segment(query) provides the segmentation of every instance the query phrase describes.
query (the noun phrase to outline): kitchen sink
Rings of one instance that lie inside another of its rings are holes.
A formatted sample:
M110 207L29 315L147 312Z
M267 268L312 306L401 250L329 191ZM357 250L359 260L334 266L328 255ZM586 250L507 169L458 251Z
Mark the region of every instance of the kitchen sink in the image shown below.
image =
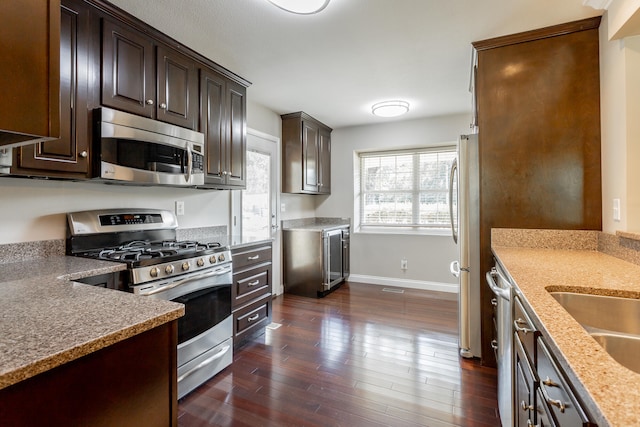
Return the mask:
M640 373L640 359L638 355L640 351L640 336L625 335L599 332L595 332L590 334L605 350L610 355L619 363L631 370Z
M549 292L569 314L619 363L631 370L640 373L640 358L637 357L640 352L640 300L635 299L566 292Z
M550 293L573 318L590 332L594 329L610 331L631 334L640 335L640 300L635 299L565 292L552 292Z

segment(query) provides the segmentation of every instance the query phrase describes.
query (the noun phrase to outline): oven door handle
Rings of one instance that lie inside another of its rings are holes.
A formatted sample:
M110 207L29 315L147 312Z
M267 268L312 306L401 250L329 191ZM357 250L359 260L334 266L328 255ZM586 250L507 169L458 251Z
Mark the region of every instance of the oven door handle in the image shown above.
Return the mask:
M229 351L230 347L229 345L225 345L219 352L212 356L201 362L193 368L183 374L177 378L177 383L183 380L198 370L212 363L223 356Z
M231 272L230 268L227 267L223 268L217 269L212 272L204 273L200 275L192 277L187 278L153 290L148 292L144 293L145 296L152 295L169 290L187 283L215 276L219 276Z

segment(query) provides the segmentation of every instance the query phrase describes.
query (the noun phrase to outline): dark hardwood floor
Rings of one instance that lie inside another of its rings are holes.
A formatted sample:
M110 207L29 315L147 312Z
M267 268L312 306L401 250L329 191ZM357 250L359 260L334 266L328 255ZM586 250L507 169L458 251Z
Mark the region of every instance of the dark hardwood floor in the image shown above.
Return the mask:
M382 286L347 283L321 300L284 294L273 301L273 323L282 324L235 353L233 364L179 402L179 426L207 426L498 426L495 369L482 367L478 361L459 358L457 347L457 302L453 294L405 289L403 293L384 292Z

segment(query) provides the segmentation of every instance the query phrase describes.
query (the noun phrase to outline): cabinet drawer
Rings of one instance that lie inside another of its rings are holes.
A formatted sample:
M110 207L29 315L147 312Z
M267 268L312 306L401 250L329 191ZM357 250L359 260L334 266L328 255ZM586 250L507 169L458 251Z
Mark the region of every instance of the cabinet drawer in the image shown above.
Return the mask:
M269 293L260 299L233 313L234 321L234 336L242 339L244 335L249 335L258 329L262 329L270 322L271 314L271 294Z
M250 248L243 248L236 251L232 251L232 259L234 272L246 267L272 261L271 260L271 245L265 245L267 246L262 246Z
M513 323L514 331L522 343L523 347L531 365L535 367L536 361L536 339L539 334L529 317L526 313L524 308L518 297L514 297L514 312Z
M538 351L537 356L537 367L540 383L539 389L543 404L545 404L559 425L565 426L579 426L588 425L588 419L581 407L577 403L577 401L573 393L564 380L564 378L543 341L539 338L537 342Z
M271 263L256 267L238 274L233 274L233 286L232 290L233 308L237 308L262 294L270 292Z

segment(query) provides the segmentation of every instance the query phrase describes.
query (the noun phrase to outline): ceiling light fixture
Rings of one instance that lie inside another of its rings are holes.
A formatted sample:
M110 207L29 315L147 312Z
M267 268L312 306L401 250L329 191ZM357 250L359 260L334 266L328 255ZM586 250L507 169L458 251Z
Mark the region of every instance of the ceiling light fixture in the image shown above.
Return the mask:
M387 101L377 103L372 106L372 114L381 117L394 117L402 115L409 111L409 103L405 101L397 100Z
M281 9L292 13L304 15L308 15L317 13L325 9L328 4L330 0L268 0L268 1Z

